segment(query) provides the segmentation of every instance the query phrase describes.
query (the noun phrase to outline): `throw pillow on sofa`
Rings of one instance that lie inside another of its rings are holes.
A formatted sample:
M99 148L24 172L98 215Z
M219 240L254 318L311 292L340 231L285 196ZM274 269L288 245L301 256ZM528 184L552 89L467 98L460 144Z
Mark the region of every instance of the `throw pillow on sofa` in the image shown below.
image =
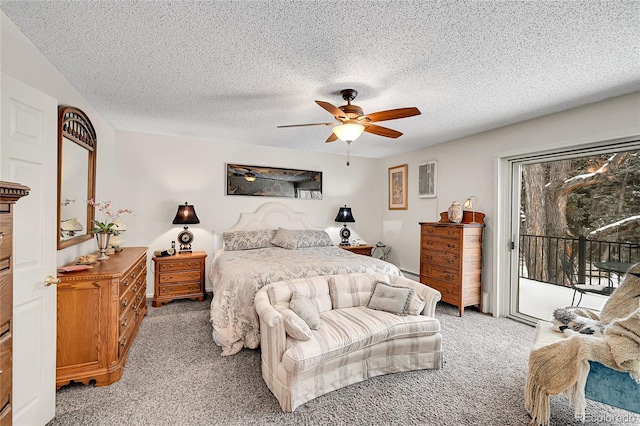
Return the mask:
M422 312L426 304L425 298L418 293L414 291L413 297L410 298L409 305L407 311L407 315L420 315Z
M281 312L284 322L284 326L286 334L295 339L304 341L308 340L312 337L311 330L308 324L293 311L290 309L286 309Z
M312 301L296 292L295 291L290 302L290 309L306 322L312 330L318 330L320 326L320 316L316 307Z
M384 311L400 315L406 315L412 298L415 293L413 289L402 287L394 287L382 282L376 282L375 288L369 301L367 307L372 309Z

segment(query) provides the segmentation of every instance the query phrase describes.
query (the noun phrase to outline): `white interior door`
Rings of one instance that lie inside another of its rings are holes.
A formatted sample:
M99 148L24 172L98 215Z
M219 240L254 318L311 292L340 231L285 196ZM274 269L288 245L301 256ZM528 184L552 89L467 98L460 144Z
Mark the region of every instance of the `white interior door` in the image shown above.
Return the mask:
M13 425L44 425L55 416L56 305L56 286L44 286L46 275L56 275L56 267L57 147L57 100L2 73L1 78L1 148L0 179L8 181L17 182L31 188L30 194L15 205L14 216L14 236L13 304L14 326L13 349Z

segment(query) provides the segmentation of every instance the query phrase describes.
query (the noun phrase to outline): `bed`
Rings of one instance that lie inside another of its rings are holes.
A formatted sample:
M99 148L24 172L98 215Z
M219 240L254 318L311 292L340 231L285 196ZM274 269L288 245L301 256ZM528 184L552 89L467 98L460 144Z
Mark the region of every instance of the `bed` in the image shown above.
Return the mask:
M401 275L400 271L395 265L375 258L355 254L335 246L326 232L314 228L303 213L296 213L281 203L269 202L258 208L255 212L242 214L237 224L214 239L222 241L223 247L215 252L208 277L213 286L213 298L209 317L213 327L212 335L215 342L222 347L222 355L232 355L244 348L257 348L260 342L259 321L254 305L254 297L257 291L266 284L287 279L358 272L374 272Z

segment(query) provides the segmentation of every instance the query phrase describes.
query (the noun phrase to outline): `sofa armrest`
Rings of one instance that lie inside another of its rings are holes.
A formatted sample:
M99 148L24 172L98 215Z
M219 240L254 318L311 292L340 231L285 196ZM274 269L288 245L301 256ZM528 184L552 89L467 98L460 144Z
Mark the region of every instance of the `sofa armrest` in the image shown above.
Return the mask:
M255 294L254 305L257 313L260 319L260 335L261 355L263 359L270 367L274 372L281 360L283 355L286 350L286 336L283 318L280 312L273 308L269 300L265 287L264 287Z
M421 283L399 276L394 276L390 279L392 284L413 288L416 292L424 297L426 304L421 314L426 316L435 317L435 310L437 302L441 300L441 293L438 291Z

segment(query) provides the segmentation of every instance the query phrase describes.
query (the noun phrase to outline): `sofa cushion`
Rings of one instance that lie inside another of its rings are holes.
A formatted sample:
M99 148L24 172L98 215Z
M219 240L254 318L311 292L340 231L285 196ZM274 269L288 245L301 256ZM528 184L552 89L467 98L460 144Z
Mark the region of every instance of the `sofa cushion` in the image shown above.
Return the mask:
M332 304L329 293L329 288L327 284L327 277L321 276L304 278L288 280L286 285L268 286L267 291L271 305L278 310L288 309L291 298L292 299L294 291L305 297L309 298L315 305L319 314L332 309Z
M388 312L371 310L363 306L328 311L320 314L322 325L318 331L313 333L313 337L307 341L288 339L289 349L283 354L282 363L286 370L294 374L306 371L326 361L371 345L387 340L427 335L431 335L440 331L440 324L437 319L421 315L417 316L399 316Z
M380 310L400 315L407 315L407 310L415 292L413 289L402 287L397 287L391 286L382 282L376 282L375 288L367 305L367 307L371 309Z
M295 291L290 302L290 310L292 311L305 321L312 330L318 330L320 326L320 318L318 310L315 304L308 298Z
M355 273L351 274L340 274L330 276L328 280L329 284L329 290L332 303L334 309L339 309L366 305L371 297L376 282L379 281L389 283L389 275L381 273Z
M292 338L299 340L309 340L312 336L310 328L307 323L294 312L290 309L286 309L281 312L283 317L284 325L285 330L286 334Z

